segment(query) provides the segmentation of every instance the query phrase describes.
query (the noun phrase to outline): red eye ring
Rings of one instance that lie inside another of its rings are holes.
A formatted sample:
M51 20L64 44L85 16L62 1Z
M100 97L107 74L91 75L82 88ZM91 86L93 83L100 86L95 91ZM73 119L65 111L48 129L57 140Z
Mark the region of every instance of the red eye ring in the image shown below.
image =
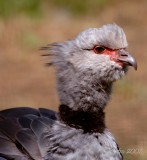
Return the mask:
M96 54L101 54L107 49L105 47L101 46L95 46L93 50Z

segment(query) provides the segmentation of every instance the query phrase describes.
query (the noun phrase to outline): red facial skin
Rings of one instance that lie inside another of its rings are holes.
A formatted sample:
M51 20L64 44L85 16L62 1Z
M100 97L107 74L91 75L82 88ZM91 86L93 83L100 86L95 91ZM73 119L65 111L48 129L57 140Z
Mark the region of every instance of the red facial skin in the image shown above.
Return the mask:
M114 61L115 62L123 67L125 65L120 61L116 59L120 56L119 55L118 53L119 49L112 49L104 47L99 46L95 46L93 50L96 54L100 54L109 55L110 56L110 60Z

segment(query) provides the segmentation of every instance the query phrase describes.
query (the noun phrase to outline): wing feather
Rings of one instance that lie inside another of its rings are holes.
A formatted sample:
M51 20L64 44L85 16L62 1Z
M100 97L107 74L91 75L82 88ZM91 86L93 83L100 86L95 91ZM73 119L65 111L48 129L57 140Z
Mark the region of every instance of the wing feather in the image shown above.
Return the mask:
M13 160L11 159L19 160L23 159L24 160L40 160L45 156L47 149L48 142L46 137L52 126L57 118L57 113L51 110L45 109L44 108L36 109L31 108L27 107L24 107L20 108L14 108L1 111L0 112L0 160Z

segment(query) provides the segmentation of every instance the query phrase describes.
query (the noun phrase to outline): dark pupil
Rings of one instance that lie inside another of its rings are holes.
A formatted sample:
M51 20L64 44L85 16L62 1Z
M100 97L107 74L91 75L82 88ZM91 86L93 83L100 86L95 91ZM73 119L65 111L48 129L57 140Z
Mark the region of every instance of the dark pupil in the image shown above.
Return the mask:
M103 52L105 49L104 47L96 47L95 50L99 53Z

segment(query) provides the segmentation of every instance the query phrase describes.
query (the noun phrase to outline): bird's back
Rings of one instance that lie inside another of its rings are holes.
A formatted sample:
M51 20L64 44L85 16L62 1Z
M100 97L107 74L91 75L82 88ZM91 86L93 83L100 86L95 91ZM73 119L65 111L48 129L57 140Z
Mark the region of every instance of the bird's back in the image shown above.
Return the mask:
M42 131L46 128L50 128L56 119L56 112L46 109L41 108L37 110L37 109L30 108L26 107L22 107L20 108L16 108L4 110L0 112L0 159L4 158L5 159L14 159L19 160L23 159L24 160L33 159L38 160L42 159L44 153L45 148L45 144L39 142L39 137L44 132Z

